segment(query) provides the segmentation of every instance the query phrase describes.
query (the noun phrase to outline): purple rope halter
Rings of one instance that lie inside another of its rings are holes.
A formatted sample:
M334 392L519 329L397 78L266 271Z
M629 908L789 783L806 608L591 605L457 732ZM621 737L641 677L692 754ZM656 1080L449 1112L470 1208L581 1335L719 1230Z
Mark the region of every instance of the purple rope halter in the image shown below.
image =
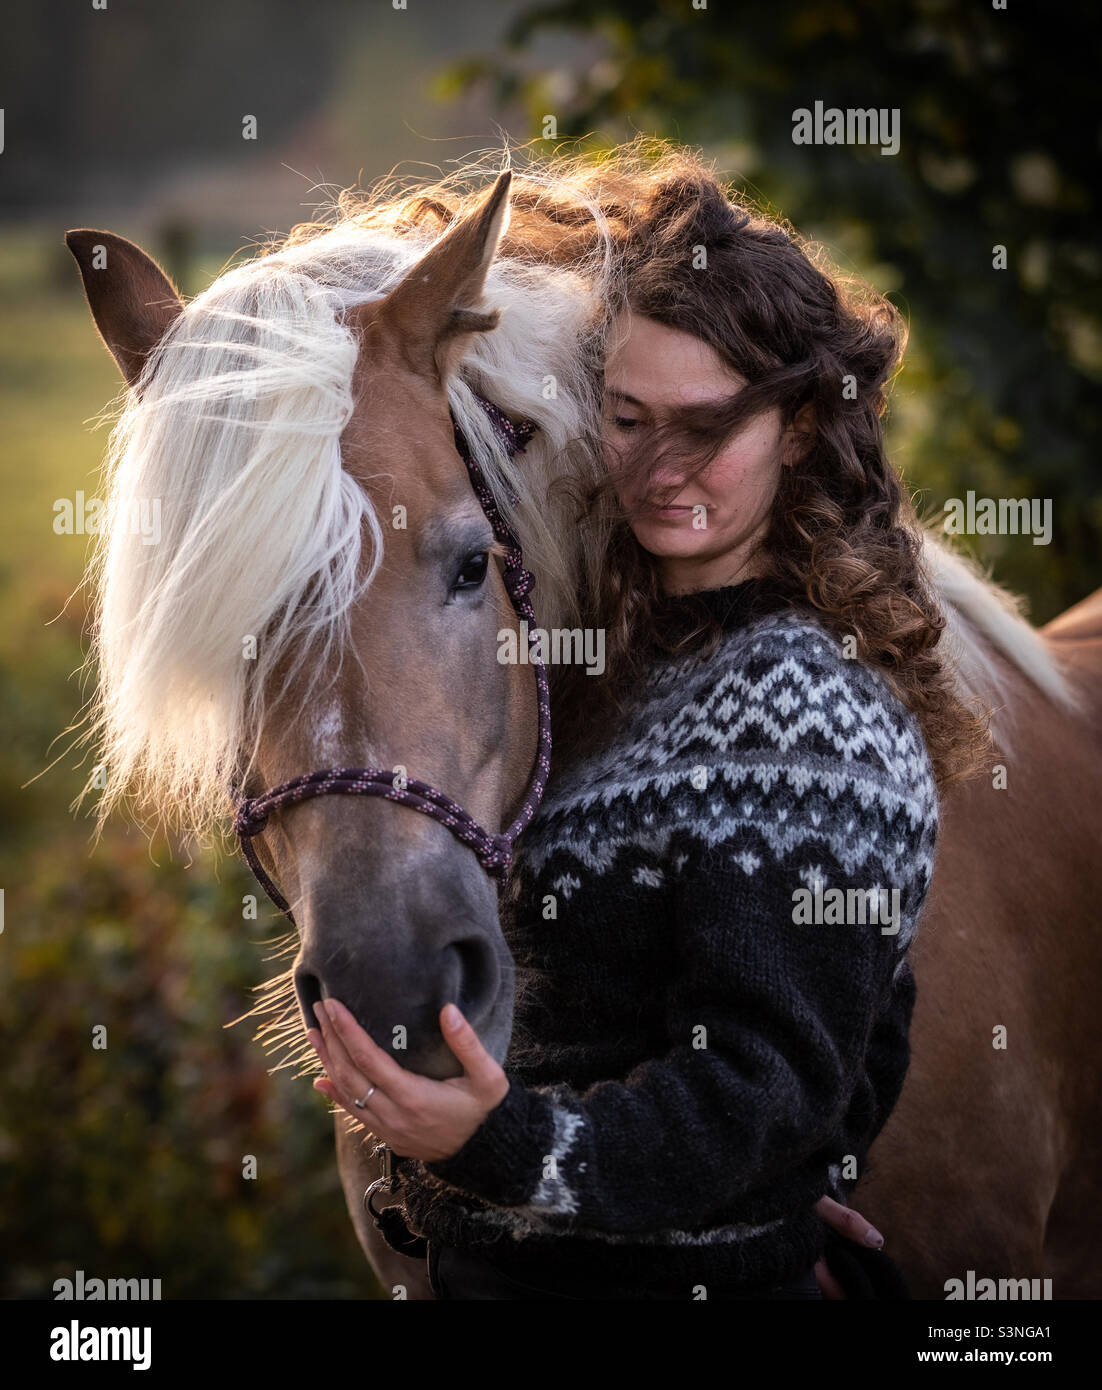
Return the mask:
M239 801L233 825L244 856L258 882L276 907L294 923L289 904L261 865L251 838L263 831L272 812L317 796L333 794L380 796L429 816L448 828L464 844L473 850L487 874L503 880L511 867L515 843L532 818L541 801L550 769L551 737L549 679L536 644L529 651L537 682L538 742L536 758L521 809L509 828L497 835L485 829L453 799L429 784L391 770L337 768L312 772L290 780L258 796ZM534 641L535 616L529 597L536 580L524 567L521 547L502 515L463 434L455 425L456 448L466 464L473 489L499 543L504 546L503 581L517 615L528 624L529 643ZM532 424L514 425L496 405L479 396L478 400L510 456L523 451L535 430Z

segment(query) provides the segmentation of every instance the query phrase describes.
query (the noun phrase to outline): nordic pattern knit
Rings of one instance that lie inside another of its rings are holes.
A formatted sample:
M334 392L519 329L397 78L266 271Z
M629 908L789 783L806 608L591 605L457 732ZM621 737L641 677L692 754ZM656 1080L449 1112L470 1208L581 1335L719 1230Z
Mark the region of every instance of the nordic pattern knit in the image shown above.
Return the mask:
M938 804L931 766L917 723L876 671L843 655L842 644L811 617L771 598L760 580L693 596L723 622L723 641L714 655L655 661L632 706L595 752L558 774L523 840L503 921L518 971L514 1035L505 1063L511 1090L457 1154L429 1165L402 1159L407 1221L432 1240L474 1250L517 1280L575 1298L700 1298L771 1287L808 1268L822 1250L822 1229L812 1205L828 1189L845 1198L838 1171L849 1155L859 1168L897 1098L906 1068L914 982L905 958L931 877ZM899 924L833 920L829 889L899 890ZM821 893L818 921L794 920L796 889Z

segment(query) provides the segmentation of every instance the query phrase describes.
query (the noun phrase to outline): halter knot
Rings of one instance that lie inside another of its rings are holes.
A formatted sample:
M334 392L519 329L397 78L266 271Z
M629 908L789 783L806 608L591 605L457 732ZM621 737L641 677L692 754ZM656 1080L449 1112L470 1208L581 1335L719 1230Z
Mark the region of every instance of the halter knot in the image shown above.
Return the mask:
M237 809L233 823L233 830L241 839L248 839L262 832L268 822L268 811L258 806L258 799L244 800Z
M483 866L487 873L497 877L504 877L511 865L513 854L513 840L508 834L498 834L488 837L487 847L480 856Z

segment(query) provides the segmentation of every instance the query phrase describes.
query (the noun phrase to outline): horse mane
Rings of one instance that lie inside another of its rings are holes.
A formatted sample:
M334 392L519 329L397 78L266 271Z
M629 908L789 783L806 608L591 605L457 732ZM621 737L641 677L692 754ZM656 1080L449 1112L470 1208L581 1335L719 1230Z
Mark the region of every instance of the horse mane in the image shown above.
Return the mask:
M341 466L340 435L353 415L352 379L359 346L344 318L349 307L386 294L437 238L416 229L404 237L338 210L334 224L288 240L225 272L183 309L124 402L106 453L104 521L88 573L96 597L89 664L98 671L97 693L84 718L81 742L94 744L96 763L84 792L100 787L99 824L124 799L156 819L201 835L224 817L228 779L246 767L263 723L265 692L302 674L302 702L317 696L325 656L344 654L351 611L366 595L383 556L384 530L366 493ZM469 351L446 388L450 407L539 580L539 616L549 625L567 625L576 612L579 577L598 555L559 480L597 466L598 451L580 448L598 416L589 342L598 301L584 274L499 255L486 278L485 304L504 311L494 332L473 335ZM476 391L539 428L525 453L510 461L475 397ZM146 544L129 519L155 501L160 509L160 541Z
M1024 676L1054 704L1070 713L1079 707L1079 696L1058 663L1052 648L1025 616L1023 600L995 582L978 564L951 547L931 526L923 529L924 563L947 620L942 649L963 698L993 710L991 727L997 742L1007 749L1015 724L1011 672Z

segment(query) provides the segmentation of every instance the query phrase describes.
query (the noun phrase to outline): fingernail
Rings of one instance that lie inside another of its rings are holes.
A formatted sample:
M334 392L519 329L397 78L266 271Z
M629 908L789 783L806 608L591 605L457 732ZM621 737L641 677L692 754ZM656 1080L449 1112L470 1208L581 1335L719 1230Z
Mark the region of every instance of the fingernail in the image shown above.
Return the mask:
M443 1020L444 1026L450 1030L454 1030L461 1026L463 1019L462 1015L458 1009L454 1004L449 1003L445 1007Z
M313 1007L314 1014L320 1020L324 1019L326 1016L323 1010L323 1005L321 1001L317 1001Z
M877 1248L881 1248L884 1244L884 1238L881 1233L874 1228L870 1227L867 1231L865 1236L865 1240L868 1245Z
M324 1005L325 1009L330 1020L335 1021L338 1016L335 1001L329 1000L325 1000Z

